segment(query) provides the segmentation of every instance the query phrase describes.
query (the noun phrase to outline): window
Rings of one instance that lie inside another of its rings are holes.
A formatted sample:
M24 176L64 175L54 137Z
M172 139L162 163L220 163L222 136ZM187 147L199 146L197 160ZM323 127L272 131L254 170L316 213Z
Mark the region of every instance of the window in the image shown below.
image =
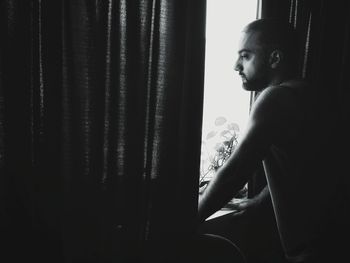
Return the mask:
M257 17L257 0L243 0L239 1L225 0L207 0L206 43L205 80L202 138L201 171L200 184L202 190L215 173L215 169L220 166L239 140L239 132L244 129L248 118L251 93L244 90L241 86L241 79L234 70L234 66L237 56L237 46L242 28Z

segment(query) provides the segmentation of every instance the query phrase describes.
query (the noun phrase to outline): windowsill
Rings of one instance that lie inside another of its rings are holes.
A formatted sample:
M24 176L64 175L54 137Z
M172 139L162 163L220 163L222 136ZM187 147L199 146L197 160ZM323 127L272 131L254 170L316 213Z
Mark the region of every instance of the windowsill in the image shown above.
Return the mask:
M212 219L217 218L217 217L225 215L237 211L230 205L231 203L231 202L229 203L219 210L217 211L206 219L206 221ZM241 201L247 198L234 198L232 201L236 203Z
M235 211L236 210L230 209L222 208L224 209L219 210L206 219L206 221L212 219L213 219L217 217L222 216Z

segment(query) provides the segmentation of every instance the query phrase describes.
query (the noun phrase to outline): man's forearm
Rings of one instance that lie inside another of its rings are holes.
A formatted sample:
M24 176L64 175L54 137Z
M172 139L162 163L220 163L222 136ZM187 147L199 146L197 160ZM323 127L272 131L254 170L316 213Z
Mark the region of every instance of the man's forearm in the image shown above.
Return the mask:
M198 218L201 223L208 217L214 213L226 204L230 200L234 197L237 192L243 187L246 182L246 180L243 176L241 177L236 176L236 177L231 176L226 167L226 168L221 169L218 173L210 183L204 192L200 197L198 211Z

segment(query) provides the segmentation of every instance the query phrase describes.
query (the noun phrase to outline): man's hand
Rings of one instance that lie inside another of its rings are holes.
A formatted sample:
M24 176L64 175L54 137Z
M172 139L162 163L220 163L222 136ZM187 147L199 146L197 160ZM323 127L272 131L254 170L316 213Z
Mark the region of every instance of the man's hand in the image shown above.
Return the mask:
M265 186L260 193L252 198L246 199L233 199L233 202L226 205L227 208L235 210L235 215L250 214L251 214L255 213L259 211L259 209L263 209L264 204L270 200L269 190L267 186Z
M234 199L234 201L233 202L226 205L225 207L231 209L233 209L235 215L250 214L257 210L260 202L255 199L257 198L252 198L248 199Z

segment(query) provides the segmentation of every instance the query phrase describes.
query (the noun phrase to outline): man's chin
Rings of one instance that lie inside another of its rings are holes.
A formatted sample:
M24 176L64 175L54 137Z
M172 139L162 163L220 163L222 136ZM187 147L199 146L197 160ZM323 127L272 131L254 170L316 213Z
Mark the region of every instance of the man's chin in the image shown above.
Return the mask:
M263 87L263 85L252 85L251 83L243 82L242 84L242 88L247 91L260 91Z
M251 85L250 85L247 83L242 83L242 88L247 91L254 91L254 89L252 89Z

